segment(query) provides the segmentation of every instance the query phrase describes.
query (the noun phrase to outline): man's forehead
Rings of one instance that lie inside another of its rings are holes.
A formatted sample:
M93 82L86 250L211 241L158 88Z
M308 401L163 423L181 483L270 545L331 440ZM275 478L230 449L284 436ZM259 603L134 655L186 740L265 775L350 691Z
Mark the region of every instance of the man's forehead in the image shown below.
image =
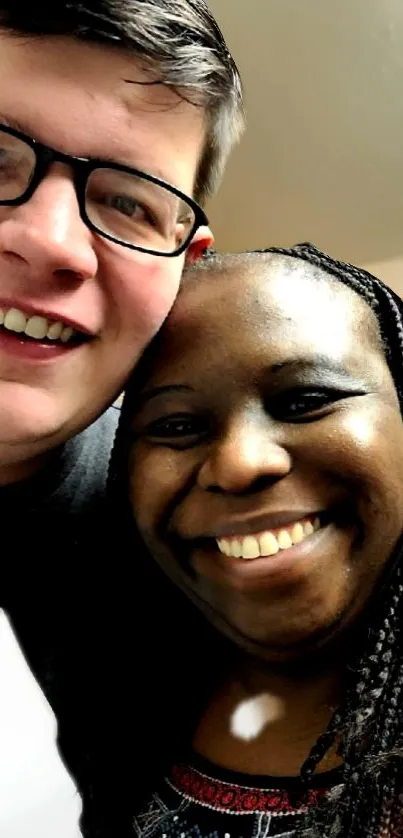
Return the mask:
M180 114L201 110L194 107L174 90L163 82L154 69L128 50L120 47L83 41L67 36L16 37L12 38L0 29L1 61L7 66L12 78L26 77L29 72L49 82L53 80L62 87L73 89L81 84L82 91L92 97L113 98L124 103L129 111L138 109L156 111L166 111L173 108Z
M79 156L109 159L145 170L168 181L176 182L187 192L194 184L179 183L179 172L172 168L169 157L180 155L186 143L202 148L204 133L204 113L165 85L156 82L155 75L126 50L104 45L86 43L68 37L30 38L13 38L2 33L0 37L0 76L8 78L8 84L0 89L0 113L31 136L64 152ZM156 136L150 142L150 131Z

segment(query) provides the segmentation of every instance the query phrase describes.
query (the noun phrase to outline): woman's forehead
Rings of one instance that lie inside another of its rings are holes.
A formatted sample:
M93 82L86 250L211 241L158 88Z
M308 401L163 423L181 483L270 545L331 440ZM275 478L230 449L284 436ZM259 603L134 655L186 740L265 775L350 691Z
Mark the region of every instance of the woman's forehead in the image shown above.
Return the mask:
M329 345L334 351L336 342L343 349L346 343L360 339L383 353L376 317L366 302L354 291L325 272L299 259L275 255L270 258L254 258L247 262L231 263L224 270L196 273L190 284L185 286L168 320L168 331L172 335L179 329L188 332L204 330L212 335L225 330L225 325L229 320L262 335L267 340L268 336L305 342L324 352Z
M366 302L352 290L325 275L324 280L316 271L312 277L305 268L289 271L282 262L242 270L195 276L180 296L166 323L153 343L146 358L146 371L143 386L188 385L196 391L215 392L217 388L224 393L253 389L257 381L269 381L271 376L282 376L282 381L309 380L317 373L330 381L352 380L374 392L384 392L391 403L395 404L397 395L382 345L376 317Z

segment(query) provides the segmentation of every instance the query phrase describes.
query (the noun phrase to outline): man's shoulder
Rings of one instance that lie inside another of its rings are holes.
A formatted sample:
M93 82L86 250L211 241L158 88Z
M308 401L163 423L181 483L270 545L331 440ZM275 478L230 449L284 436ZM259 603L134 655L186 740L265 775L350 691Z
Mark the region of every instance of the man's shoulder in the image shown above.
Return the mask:
M66 445L64 456L64 465L58 488L52 499L61 510L76 514L87 512L105 498L107 482L109 463L120 415L120 408L113 405L94 422Z
M120 408L116 403L108 409L96 420L79 435L83 441L85 447L88 451L94 446L98 453L103 449L110 451L113 445L116 432L120 416Z
M103 555L110 526L109 507L107 493L108 469L120 412L118 408L110 408L90 426L65 444L58 457L49 465L45 474L37 476L25 486L13 487L12 495L7 494L4 500L7 505L6 515L13 521L21 522L19 529L18 558L28 557L33 544L42 543L44 533L49 534L50 542L57 544L57 561L53 550L42 550L38 561L24 563L25 591L35 590L35 597L45 596L49 585L55 584L59 604L69 594L76 597L76 592L71 590L80 578L80 583L84 588L84 578L96 577L92 560ZM3 568L3 606L13 596L14 587L25 608L28 607L19 585L18 574L22 565L17 561L5 574ZM17 606L14 602L12 612L14 616Z

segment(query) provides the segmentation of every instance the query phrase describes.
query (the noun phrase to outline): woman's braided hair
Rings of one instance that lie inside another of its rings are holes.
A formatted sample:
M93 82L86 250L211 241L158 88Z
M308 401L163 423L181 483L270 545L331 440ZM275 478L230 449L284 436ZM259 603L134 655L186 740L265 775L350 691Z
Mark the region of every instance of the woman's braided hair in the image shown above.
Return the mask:
M403 838L403 648L402 637L403 615L403 574L400 560L403 556L403 539L401 539L390 560L381 589L368 606L358 649L347 663L344 701L333 717L327 729L317 741L301 769L301 783L307 784L329 749L337 743L344 764L342 782L316 807L310 811L297 831L297 838ZM278 254L302 260L320 269L360 295L375 314L379 327L386 357L395 384L403 415L403 302L377 278L354 266L333 259L310 244L301 244L288 249L275 247L250 252L251 258L264 254ZM122 425L112 462L111 485L123 487L119 476L128 448L127 419L134 388L139 378L135 375L123 413ZM207 253L204 262L205 269L225 262L225 255ZM191 269L192 273L199 270L196 266Z

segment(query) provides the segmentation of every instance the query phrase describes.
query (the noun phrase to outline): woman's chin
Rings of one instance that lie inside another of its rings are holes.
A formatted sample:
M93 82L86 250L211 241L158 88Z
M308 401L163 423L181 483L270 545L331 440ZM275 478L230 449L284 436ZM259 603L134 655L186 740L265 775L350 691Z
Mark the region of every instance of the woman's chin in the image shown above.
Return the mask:
M235 624L232 620L223 619L216 627L222 632L240 648L247 652L267 661L275 663L300 661L317 656L321 657L324 652L331 655L336 654L338 642L343 639L343 654L345 658L344 633L347 629L351 630L351 625L357 617L350 608L340 607L337 611L306 620L299 620L295 614L293 619L284 622L278 621L275 626L255 621L240 621Z

